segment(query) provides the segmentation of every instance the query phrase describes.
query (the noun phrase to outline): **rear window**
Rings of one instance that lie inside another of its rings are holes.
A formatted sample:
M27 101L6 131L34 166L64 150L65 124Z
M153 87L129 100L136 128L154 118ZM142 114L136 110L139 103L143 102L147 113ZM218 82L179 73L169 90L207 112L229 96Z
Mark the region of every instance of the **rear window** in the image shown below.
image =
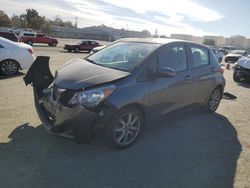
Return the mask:
M204 48L196 46L192 46L191 49L192 55L191 53L192 57L192 67L200 67L206 65L210 64L209 63L209 59L208 50Z

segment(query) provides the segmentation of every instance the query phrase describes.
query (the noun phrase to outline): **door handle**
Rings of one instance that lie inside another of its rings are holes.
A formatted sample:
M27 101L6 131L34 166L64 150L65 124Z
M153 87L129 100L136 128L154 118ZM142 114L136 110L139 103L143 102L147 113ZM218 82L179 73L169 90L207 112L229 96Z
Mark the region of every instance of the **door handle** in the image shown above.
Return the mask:
M192 77L188 75L189 76L186 76L184 80L186 81L184 82L191 82L192 78Z
M217 72L219 70L217 68L213 67L212 69L211 67L211 72Z

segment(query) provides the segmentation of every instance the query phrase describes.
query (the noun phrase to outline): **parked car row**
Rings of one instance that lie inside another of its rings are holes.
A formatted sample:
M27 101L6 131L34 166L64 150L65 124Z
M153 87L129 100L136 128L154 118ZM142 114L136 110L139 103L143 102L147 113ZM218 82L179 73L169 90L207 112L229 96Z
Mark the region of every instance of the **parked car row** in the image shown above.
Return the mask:
M18 37L15 33L11 32L0 32L0 36L4 38L8 39L15 42L23 42L29 44L31 46L35 43L49 44L47 45L52 46L57 46L58 42L59 41L55 38L46 36L46 35L42 33L38 33L27 31L20 31Z

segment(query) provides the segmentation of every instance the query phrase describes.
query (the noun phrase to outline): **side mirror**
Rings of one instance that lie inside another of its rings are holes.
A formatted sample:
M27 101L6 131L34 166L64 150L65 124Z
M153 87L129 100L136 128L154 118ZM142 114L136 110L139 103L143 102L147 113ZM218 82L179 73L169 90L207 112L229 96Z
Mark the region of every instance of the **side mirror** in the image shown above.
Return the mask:
M161 77L172 77L176 75L176 71L173 69L169 67L159 67L157 73L158 76Z

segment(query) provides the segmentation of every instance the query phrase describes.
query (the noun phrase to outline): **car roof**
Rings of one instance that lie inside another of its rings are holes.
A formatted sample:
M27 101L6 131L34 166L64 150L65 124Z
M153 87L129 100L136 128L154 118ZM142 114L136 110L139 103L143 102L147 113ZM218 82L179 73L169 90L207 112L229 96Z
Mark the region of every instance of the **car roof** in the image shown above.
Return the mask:
M197 43L189 41L176 39L168 38L123 38L116 41L119 42L121 41L126 42L133 42L150 43L154 43L158 44L163 45L170 43L177 42L181 42L186 43L199 45L204 47L208 47L207 46Z

